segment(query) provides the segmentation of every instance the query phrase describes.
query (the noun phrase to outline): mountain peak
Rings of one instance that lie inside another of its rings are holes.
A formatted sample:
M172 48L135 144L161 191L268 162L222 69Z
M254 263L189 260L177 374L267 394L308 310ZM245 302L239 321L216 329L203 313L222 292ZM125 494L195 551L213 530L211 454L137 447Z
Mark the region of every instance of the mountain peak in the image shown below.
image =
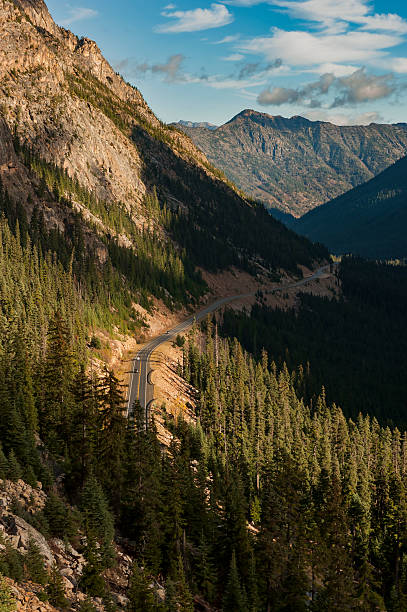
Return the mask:
M244 120L249 119L263 125L267 124L271 124L277 127L281 127L285 125L293 127L298 126L310 125L310 124L318 122L313 122L299 115L289 118L278 115L272 115L251 109L244 109L224 125L229 125Z
M57 27L52 18L44 1L45 0L14 0L13 4L29 17L33 24L46 30L54 34L57 32Z

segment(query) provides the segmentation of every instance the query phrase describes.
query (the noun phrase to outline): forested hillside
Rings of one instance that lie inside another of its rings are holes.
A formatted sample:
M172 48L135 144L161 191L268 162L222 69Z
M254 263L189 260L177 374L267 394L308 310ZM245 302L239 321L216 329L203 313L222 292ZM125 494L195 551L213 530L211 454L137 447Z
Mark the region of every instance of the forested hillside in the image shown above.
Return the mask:
M203 605L226 612L281 610L404 610L407 590L405 571L407 439L398 429L384 428L368 415L347 421L340 408L328 404L323 391L311 407L303 398L303 391L311 381L305 366L291 373L284 364L280 368L263 352L257 360L245 352L236 340L221 339L209 320L203 338L195 327L189 335L179 372L197 389L197 424L168 420L167 426L175 437L164 453L157 439L153 421L145 432L143 415L136 404L134 421L126 422L118 380L109 370L100 376L87 374L81 313L86 306L76 290L72 278L54 261L33 257L29 240L23 248L2 221L2 336L0 371L2 383L0 476L13 482L22 477L34 487L40 478L46 498L44 508L31 514L16 503L0 520L4 535L7 539L11 516L20 517L51 543L62 538L85 562L76 588L86 596L79 609L89 611L102 602L105 610L124 609L117 598L125 593L127 610L165 611L201 609ZM0 553L0 572L16 580L33 579L42 598L62 609L73 608L55 565L50 574L44 571L45 562L36 543L30 543L26 552L6 545ZM118 594L111 579L119 560L118 541L134 562L128 585ZM62 290L65 296L60 310L54 315L54 299L60 300ZM10 258L18 264L12 270Z
M253 307L250 315L229 311L225 314L222 328L225 335L238 338L246 349L259 356L263 347L269 352L281 368L285 362L291 370L303 369L307 374L299 389L306 401L314 403L324 385L329 402L337 402L349 417L356 418L359 412L376 417L383 423L406 426L407 420L405 401L407 390L406 370L407 338L405 324L405 313L407 306L407 267L379 264L355 258L344 258L337 273L342 292L342 298L323 298L305 294L299 296L299 304L288 310L272 309L259 304Z
M299 232L315 240L319 240L326 244L333 253L352 253L367 257L384 259L397 258L404 259L407 255L407 157L404 157L375 178L296 220L288 224Z

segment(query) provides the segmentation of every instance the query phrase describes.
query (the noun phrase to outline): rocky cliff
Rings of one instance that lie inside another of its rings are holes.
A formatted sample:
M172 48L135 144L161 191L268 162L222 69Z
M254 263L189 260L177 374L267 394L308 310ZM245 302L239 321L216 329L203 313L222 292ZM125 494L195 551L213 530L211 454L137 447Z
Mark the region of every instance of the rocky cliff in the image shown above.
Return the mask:
M299 216L329 200L370 179L407 153L407 124L386 125L372 124L368 126L337 126L330 123L310 121L302 117L287 118L265 114L246 109L224 125L213 131L200 127L179 126L207 156L209 160L224 171L227 176L247 194L287 213Z
M56 26L42 0L0 0L0 24L2 35L0 50L0 106L2 116L13 134L36 151L43 158L67 169L70 174L79 176L84 187L96 191L101 198L125 201L130 207L140 202L146 189L142 176L142 161L136 146L128 140L132 128L141 124L151 131L163 129L172 148L177 154L187 159L192 155L197 165L207 163L204 155L197 151L188 138L165 129L150 110L138 90L129 86L113 70L103 57L95 42L85 38L79 39L70 32ZM0 152L0 164L6 184L10 182L7 165L15 165L10 146ZM5 127L3 121L2 142L9 140L4 134Z

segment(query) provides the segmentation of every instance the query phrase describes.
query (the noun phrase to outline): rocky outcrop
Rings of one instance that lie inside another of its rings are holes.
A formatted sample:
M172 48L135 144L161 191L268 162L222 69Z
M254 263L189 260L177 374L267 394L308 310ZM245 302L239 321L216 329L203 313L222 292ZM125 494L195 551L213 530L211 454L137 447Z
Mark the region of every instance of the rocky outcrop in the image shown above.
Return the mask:
M54 34L57 34L58 29L53 21L51 16L45 3L43 0L15 0L15 5L19 6L22 11L28 16L33 24Z
M2 512L10 512L13 503L16 502L26 511L33 514L43 509L45 505L47 497L43 490L40 482L35 489L20 479L16 482L0 479L0 508Z
M40 600L37 595L38 591L38 586L28 582L20 585L11 580L6 578L5 580L9 587L12 595L16 603L16 611L37 612L57 612L57 609L47 603Z
M27 552L29 540L32 540L36 543L48 567L52 566L55 560L47 541L42 534L20 517L9 513L5 513L0 516L0 532L5 540L10 542L13 547L23 553Z
M23 555L27 552L29 539L33 540L38 547L48 570L56 563L61 576L66 596L72 604L71 609L77 609L86 598L85 593L81 592L79 583L86 563L85 557L70 544L55 538L48 539L25 520L13 513L16 505L29 514L34 515L43 510L47 497L40 484L35 488L20 480L16 482L0 480L0 553L5 549L7 543ZM115 549L116 561L114 567L105 572L105 577L110 587L113 600L119 609L125 609L127 602L126 594L133 561L134 560L117 545ZM20 585L8 580L18 604L18 610L31 610L39 612L49 612L55 609L40 601L37 596L43 587L26 582ZM96 598L91 601L97 610L104 611L102 600ZM85 543L79 531L77 536L81 546Z
M200 244L201 240L213 241L213 250L229 252L216 257L218 262L241 262L245 266L262 261L268 269L294 267L293 251L298 254L298 262L307 265L321 257L321 251L300 241L249 201L207 159L186 134L159 121L136 88L126 83L105 60L96 43L86 38L80 38L54 24L42 0L0 0L0 119L6 145L0 155L0 177L14 200L19 200L30 216L35 206L42 210L47 228L58 229L69 245L78 233L75 224L80 224L81 244L102 263L114 257L108 253L112 239L117 239L121 246L136 253L139 245L138 234L146 227L164 242L179 242L170 246L183 249L189 241L185 256L210 266ZM160 202L181 216L179 222L172 214L171 231L158 210L152 213L144 199L156 189ZM197 240L188 238L187 233L176 229L188 220ZM275 249L273 245L282 243L285 248ZM71 178L71 183L61 169ZM263 226L258 234L258 224Z
M310 121L302 117L283 118L246 109L227 123L215 130L199 127L179 126L208 157L210 161L225 172L229 179L251 196L285 212L299 216L377 175L391 164L407 154L407 124L385 125L372 124L368 126L337 126L330 123Z

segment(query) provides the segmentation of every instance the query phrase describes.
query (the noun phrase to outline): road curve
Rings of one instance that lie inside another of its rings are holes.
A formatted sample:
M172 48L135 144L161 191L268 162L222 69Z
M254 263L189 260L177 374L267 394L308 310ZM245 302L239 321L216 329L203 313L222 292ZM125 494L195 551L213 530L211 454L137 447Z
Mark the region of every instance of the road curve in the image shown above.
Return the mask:
M153 390L154 388L149 379L150 367L150 359L153 352L162 344L188 329L192 325L194 321L200 321L208 315L221 307L238 299L254 296L254 292L245 294L235 295L220 299L191 316L181 323L147 343L135 356L132 362L128 394L127 407L127 415L132 416L134 403L138 400L144 412L145 418L145 424L147 427L149 420L149 412L151 404L153 400ZM277 287L271 291L271 293L301 286L320 277L331 266L327 265L318 269L311 275L296 282Z

